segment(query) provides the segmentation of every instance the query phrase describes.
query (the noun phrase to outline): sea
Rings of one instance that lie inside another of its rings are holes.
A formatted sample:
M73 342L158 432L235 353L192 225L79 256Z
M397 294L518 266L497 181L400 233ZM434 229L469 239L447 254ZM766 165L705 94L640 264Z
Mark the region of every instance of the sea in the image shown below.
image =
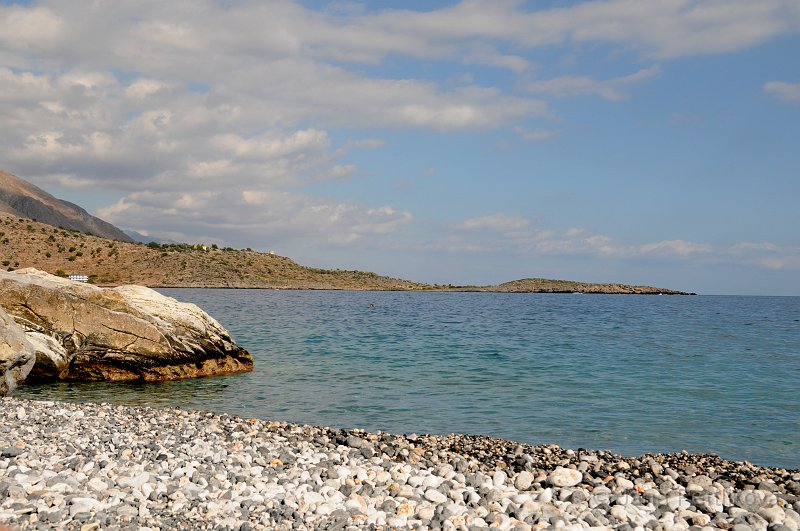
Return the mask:
M397 433L462 433L491 435L530 444L555 444L570 448L604 449L625 455L682 451L709 453L766 466L800 469L800 297L710 296L257 290L227 289L159 289L162 293L200 306L217 319L256 360L253 373L151 384L68 383L22 386L13 394L30 399L104 402L140 406L173 406L296 423Z

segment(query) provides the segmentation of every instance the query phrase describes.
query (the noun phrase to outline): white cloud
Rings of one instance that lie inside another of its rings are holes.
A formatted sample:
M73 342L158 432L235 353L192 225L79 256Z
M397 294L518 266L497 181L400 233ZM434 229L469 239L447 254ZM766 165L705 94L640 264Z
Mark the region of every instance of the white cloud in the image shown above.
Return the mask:
M234 134L221 135L211 138L211 144L220 151L237 158L268 159L279 157L291 157L310 152L324 152L329 149L330 141L326 131L315 129L306 129L293 132L287 136L271 132L250 138L243 138Z
M603 42L622 45L648 55L665 58L702 54L730 52L758 44L782 34L795 33L800 25L800 6L792 0L767 0L756 2L745 0L708 0L701 2L686 0L669 0L657 2L641 2L626 0L613 0L604 2L585 2L570 7L553 9L530 15L530 26L536 26L541 32L530 32L530 45L568 41L580 43Z
M773 81L763 84L763 92L777 99L788 102L795 103L800 102L800 83L792 83L777 81Z
M0 7L0 44L9 48L25 48L29 46L46 47L58 42L63 37L64 29L64 24L61 18L52 10L48 8L27 8L20 6Z
M627 0L613 0L601 2L582 2L571 6L529 11L519 0L501 0L490 2L466 0L449 7L422 13L403 10L388 10L378 14L358 14L333 21L335 29L328 27L320 20L314 40L318 43L315 49L322 55L335 53L337 59L356 61L376 61L390 52L424 58L450 56L463 53L477 62L486 50L462 45L476 41L511 43L515 48L531 49L562 43L611 43L651 56L667 58L689 55L730 52L758 44L779 35L796 32L800 24L800 6L793 0L708 0L701 2L686 0L669 0L658 2L639 2Z
M770 269L800 270L800 248L769 243L752 243L744 242L728 246L720 246L683 240L665 240L657 242L634 244L625 243L611 236L597 233L585 228L572 228L561 231L533 226L527 218L499 213L495 215L468 219L453 226L439 238L413 248L417 250L456 253L508 253L531 256L588 256L598 259L619 259L632 262L655 257L662 261L736 266L747 265Z
M172 192L164 193L134 192L114 204L99 211L100 216L120 226L138 226L146 219L144 228L149 234L160 235L159 227L172 227L172 238L179 233L186 241L194 241L198 234L216 233L225 236L225 240L243 244L253 242L302 240L308 245L331 244L336 245L379 241L382 236L393 232L412 221L413 217L410 213L396 210L389 206L371 208L354 203L271 190L223 190L212 193Z
M656 254L687 256L699 254L707 254L712 252L712 247L706 244L702 244L681 240L667 240L654 243L643 244L639 246L638 250L642 255Z
M569 255L584 254L603 255L618 254L626 251L610 237L596 234L581 228L571 228L561 232L555 230L531 226L531 222L528 218L500 213L493 215L467 219L457 224L438 241L432 241L426 244L425 249L453 252L507 252L540 255Z
M356 173L357 169L358 169L356 165L352 164L340 164L332 167L329 173L329 177L332 179L343 179L351 176Z
M525 227L530 224L529 220L520 216L510 216L500 213L494 215L472 218L463 221L456 227L466 230L506 230L519 229Z
M0 102L6 103L14 105L19 104L29 104L33 102L55 98L58 94L53 88L46 76L36 74L29 72L24 72L16 73L8 68L0 67L0 83L4 89L0 93Z
M125 96L134 100L143 100L169 88L168 84L156 80L144 78L139 78L129 85L124 91Z
M727 252L729 256L738 261L745 263L756 264L762 267L775 270L800 270L800 247L783 247L767 242L756 243L750 242L744 242L728 247Z
M377 149L385 146L385 140L378 138L365 138L363 139L355 139L349 140L337 151L337 155L344 155L354 149Z
M114 88L117 84L116 78L110 72L73 70L59 77L58 82L59 88L66 91L73 91L77 90L81 92L95 97L101 96L104 91Z
M525 84L524 88L533 93L549 94L558 97L570 97L593 94L610 101L619 101L627 99L627 90L630 86L660 75L660 68L657 64L629 75L605 80L596 80L586 76L563 76L546 80L532 81Z
M514 128L515 132L526 142L536 142L549 140L556 137L559 133L556 131L551 131L535 129L530 129L519 126Z

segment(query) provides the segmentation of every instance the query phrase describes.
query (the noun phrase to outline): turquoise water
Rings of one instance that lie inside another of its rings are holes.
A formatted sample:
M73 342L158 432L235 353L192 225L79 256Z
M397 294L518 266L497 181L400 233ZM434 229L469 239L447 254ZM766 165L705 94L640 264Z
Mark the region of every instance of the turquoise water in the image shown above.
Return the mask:
M625 454L668 451L710 452L763 465L800 468L800 297L632 296L595 295L164 289L165 294L200 305L229 329L238 343L253 353L256 367L251 374L156 384L61 384L22 387L15 395L31 398L104 401L138 405L172 405L311 424L395 432L440 433L459 432L488 434L535 444L556 443L564 447L606 449Z

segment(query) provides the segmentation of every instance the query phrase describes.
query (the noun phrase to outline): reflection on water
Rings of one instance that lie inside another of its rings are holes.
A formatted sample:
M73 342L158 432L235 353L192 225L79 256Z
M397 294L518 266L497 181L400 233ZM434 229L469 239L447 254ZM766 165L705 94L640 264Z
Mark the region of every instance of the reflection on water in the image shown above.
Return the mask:
M172 407L177 406L189 409L216 409L224 399L228 387L235 384L235 375L166 382L140 383L129 383L91 382L83 383L63 382L40 385L24 385L19 387L13 395L32 399L45 400L55 399L74 402L103 402L131 406Z

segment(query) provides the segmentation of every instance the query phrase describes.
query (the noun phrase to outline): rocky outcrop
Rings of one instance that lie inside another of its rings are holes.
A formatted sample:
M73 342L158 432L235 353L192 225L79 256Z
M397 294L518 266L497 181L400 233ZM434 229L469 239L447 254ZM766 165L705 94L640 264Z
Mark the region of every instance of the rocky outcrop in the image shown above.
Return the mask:
M508 282L490 287L489 291L520 293L581 293L604 294L636 294L659 295L695 295L691 293L656 287L636 285L630 285L615 283L589 283L572 281L536 278L527 278Z
M252 356L245 350L237 346L226 330L216 321L194 304L183 303L142 286L125 286L109 289L72 281L30 268L12 272L0 272L0 304L22 330L35 351L35 362L27 379L32 381L55 380L87 381L98 380L123 381L156 381L250 371L253 365Z
M0 307L0 396L4 396L16 387L17 383L25 379L33 366L35 358L35 349L26 337L23 331L18 327L10 316Z

